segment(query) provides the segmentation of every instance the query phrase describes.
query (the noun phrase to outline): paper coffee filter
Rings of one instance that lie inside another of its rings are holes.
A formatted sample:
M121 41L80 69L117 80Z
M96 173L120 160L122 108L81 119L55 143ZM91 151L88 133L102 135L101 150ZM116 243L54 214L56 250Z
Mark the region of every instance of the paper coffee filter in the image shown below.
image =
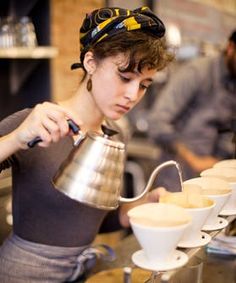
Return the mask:
M236 170L236 159L224 159L226 160L222 160L216 163L213 167L214 168L224 168L222 167L229 168L235 168Z
M196 184L189 184L183 183L182 186L183 192L185 192L193 194L198 194L198 195L202 193L202 187Z
M226 181L222 179L214 177L196 177L198 178L194 178L184 181L183 184L194 184L199 185L202 189L202 194L205 195L224 194L231 192L233 190L231 190L229 182Z
M209 177L215 177L223 179L228 182L236 182L236 168L219 167L215 167L203 171L200 175L202 176Z
M166 192L166 194L162 195L159 200L160 203L170 203L181 206L182 207L186 208L188 205L188 195L186 193L180 192L170 193L172 192Z
M191 220L191 216L187 213L185 209L176 205L172 204L160 203L146 203L148 204L143 204L135 207L128 211L128 215L131 221L139 224L147 226L160 227L167 227L181 225L189 223Z
M196 186L189 186L187 190L183 192L173 192L175 193L168 192L164 195L160 197L160 202L163 203L170 203L181 206L181 207L186 208L202 208L210 206L213 204L213 201L206 197L201 194L201 188L199 187L200 190L196 191L194 190ZM193 189L193 191L190 190Z

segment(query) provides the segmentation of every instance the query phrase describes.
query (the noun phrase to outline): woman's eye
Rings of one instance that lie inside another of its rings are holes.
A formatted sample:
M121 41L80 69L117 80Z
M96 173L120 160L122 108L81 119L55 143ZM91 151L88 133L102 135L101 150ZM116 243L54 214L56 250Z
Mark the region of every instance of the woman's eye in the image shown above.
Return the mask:
M129 82L131 79L122 75L119 75L121 80L124 82Z
M148 86L141 84L140 85L140 89L145 90L150 86Z

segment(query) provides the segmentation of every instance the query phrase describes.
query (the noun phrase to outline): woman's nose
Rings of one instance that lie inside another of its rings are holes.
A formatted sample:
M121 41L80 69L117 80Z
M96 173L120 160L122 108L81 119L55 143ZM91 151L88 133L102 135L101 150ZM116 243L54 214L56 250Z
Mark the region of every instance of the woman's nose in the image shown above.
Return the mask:
M133 84L135 83L131 84L127 89L126 92L125 97L131 101L134 102L138 99L139 89L139 85L137 84Z

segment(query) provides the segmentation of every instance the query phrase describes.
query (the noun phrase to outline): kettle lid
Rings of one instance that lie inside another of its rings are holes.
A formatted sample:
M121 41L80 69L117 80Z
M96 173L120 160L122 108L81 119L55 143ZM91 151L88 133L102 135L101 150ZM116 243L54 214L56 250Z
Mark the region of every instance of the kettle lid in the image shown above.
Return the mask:
M104 134L97 133L99 132L95 132L89 131L87 134L88 136L94 140L98 141L106 145L117 148L122 149L123 149L125 148L125 144L122 142L114 140L111 139L111 137L119 133L115 130L107 127L103 125L101 126L103 133Z

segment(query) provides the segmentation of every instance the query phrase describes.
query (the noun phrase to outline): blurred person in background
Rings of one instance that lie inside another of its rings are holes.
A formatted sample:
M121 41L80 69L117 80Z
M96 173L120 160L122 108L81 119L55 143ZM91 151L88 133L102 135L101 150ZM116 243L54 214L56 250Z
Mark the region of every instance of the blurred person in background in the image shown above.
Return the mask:
M162 162L170 159L174 159L179 162L182 168L184 179L188 179L199 175L202 170L212 167L219 160L229 158L233 158L233 153L232 134L228 131L233 117L236 113L236 29L230 36L223 52L211 57L199 57L188 62L181 66L173 72L166 85L158 96L149 113L148 120L148 135L161 147L161 156L159 161ZM171 191L180 191L177 172L172 168L168 168L159 174L157 182Z

